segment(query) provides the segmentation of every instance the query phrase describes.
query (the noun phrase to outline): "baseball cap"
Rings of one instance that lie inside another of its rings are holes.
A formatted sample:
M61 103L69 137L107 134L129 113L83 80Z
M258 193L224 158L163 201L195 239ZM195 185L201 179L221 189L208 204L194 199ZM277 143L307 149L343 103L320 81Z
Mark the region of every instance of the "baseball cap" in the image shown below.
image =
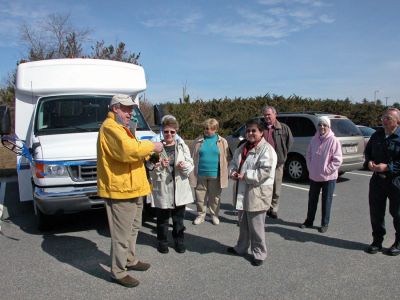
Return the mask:
M133 101L133 99L128 95L120 94L118 94L113 96L110 103L110 107L114 105L119 103L122 105L126 106L130 106L137 105L137 103Z

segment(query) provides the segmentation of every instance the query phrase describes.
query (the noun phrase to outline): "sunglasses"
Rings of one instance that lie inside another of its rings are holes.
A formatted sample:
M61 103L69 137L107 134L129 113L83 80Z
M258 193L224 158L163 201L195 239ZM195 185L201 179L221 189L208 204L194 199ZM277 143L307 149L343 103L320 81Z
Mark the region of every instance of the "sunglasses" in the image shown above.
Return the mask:
M164 130L163 133L165 134L169 134L173 135L176 134L176 131L172 130Z
M255 133L258 131L255 129L248 129L247 128L246 133Z

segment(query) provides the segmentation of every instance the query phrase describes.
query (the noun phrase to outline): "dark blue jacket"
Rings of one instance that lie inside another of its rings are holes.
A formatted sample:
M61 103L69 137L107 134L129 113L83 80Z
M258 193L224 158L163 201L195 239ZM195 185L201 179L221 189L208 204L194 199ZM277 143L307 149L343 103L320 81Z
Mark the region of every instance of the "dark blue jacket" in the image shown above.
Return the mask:
M385 172L385 174L391 177L395 177L400 175L400 127L398 127L392 135L386 137L383 129L375 132L371 137L365 148L365 158L364 167L368 168L368 162L373 160L376 164L383 163L388 164L389 171Z

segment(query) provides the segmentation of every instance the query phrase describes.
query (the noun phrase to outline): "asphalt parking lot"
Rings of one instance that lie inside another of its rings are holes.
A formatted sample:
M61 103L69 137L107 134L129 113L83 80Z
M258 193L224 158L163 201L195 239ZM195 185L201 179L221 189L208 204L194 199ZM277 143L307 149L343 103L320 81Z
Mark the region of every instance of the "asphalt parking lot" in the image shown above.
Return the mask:
M297 227L306 217L308 184L284 183L278 220L267 219L266 232L268 252L268 258L260 268L250 265L250 257L229 256L226 252L226 247L234 245L238 235L237 218L231 204L231 189L224 190L221 208L221 225L213 226L210 221L196 226L191 223L195 216L195 205L189 205L186 215L186 243L188 250L183 254L176 253L171 246L170 253L163 255L156 251L155 225L152 221L146 223L139 237L137 251L142 260L152 263L152 267L146 272L130 272L142 283L136 288L128 289L110 282L109 275L109 257L110 239L104 210L59 217L55 221L53 230L45 233L37 231L31 204L17 204L17 184L12 178L0 185L3 190L6 209L6 219L2 225L4 235L0 236L0 294L3 299L227 299L396 299L400 293L399 278L400 257L390 257L380 253L371 256L362 251L371 241L368 204L368 185L370 173L366 171L357 171L344 174L337 184L333 203L330 228L326 234L320 234L316 229L301 229ZM387 214L386 223L388 232L383 246L388 247L395 241L391 217ZM319 209L315 225L319 225L320 219Z

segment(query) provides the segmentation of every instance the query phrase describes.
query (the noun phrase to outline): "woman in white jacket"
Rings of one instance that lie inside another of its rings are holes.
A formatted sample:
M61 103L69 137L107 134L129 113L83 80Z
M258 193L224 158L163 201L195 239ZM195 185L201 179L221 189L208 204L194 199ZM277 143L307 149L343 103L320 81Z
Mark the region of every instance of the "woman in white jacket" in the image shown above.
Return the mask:
M164 254L169 252L167 237L170 217L172 218L173 224L172 234L175 244L175 250L179 253L184 253L186 249L184 243L184 221L185 205L194 202L192 191L189 182L189 175L194 168L189 149L182 139L174 139L179 127L178 123L175 117L171 116L165 116L162 121L164 150L159 157L153 157L148 165L151 183L153 188L150 197L152 207L156 207L157 215L157 227L158 251Z
M247 142L242 145L235 151L233 159L230 166L230 177L236 181L234 204L239 213L239 221L240 231L238 240L236 246L232 247L228 247L227 251L232 254L239 255L243 255L247 253L249 246L253 255L252 265L257 266L261 266L267 255L265 236L265 223L266 211L270 208L272 199L274 178L277 161L277 156L272 146L266 142L263 136L263 123L258 119L252 119L246 123L246 136Z

